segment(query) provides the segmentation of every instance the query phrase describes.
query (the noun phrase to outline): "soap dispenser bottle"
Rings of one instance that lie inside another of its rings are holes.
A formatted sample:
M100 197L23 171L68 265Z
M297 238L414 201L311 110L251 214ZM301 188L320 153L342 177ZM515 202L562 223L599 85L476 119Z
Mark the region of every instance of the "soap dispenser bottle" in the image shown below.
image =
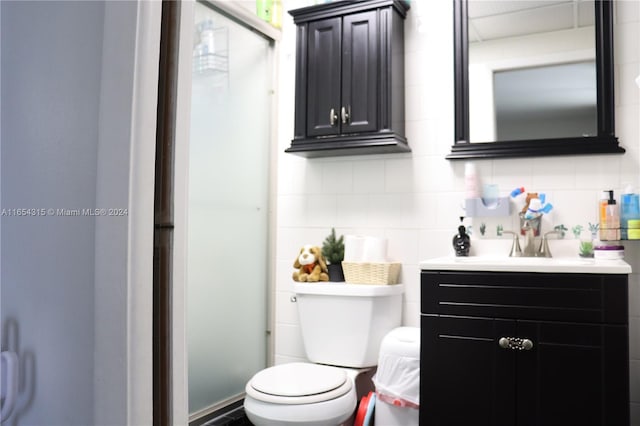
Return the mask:
M619 210L614 197L614 190L608 190L603 192L603 195L600 206L600 240L607 241L611 241L620 240L620 219Z
M469 256L470 246L471 248L471 243L469 235L466 233L466 229L462 222L463 222L464 217L460 217L460 225L458 228L458 234L454 235L453 240L453 245L456 256L460 257L463 256Z

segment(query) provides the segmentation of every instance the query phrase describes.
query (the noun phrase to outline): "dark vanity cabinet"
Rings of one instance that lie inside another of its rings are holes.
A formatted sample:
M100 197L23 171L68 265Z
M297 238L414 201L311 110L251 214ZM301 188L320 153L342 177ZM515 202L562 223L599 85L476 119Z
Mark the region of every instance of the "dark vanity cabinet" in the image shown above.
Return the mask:
M294 138L286 152L312 157L410 151L404 132L404 21L409 5L403 1L391 0L341 1L289 11L297 27Z
M420 425L510 425L607 425L629 425L629 375L627 274L600 274L440 271L421 271L421 368Z

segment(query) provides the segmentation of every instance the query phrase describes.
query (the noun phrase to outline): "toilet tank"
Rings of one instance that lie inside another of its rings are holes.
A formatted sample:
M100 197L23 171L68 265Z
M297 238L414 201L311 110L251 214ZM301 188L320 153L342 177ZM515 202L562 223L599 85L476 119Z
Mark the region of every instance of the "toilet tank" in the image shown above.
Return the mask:
M387 333L401 324L403 285L371 285L336 283L296 283L294 286L304 346L308 358L311 362L340 366L357 368L377 365L380 343Z

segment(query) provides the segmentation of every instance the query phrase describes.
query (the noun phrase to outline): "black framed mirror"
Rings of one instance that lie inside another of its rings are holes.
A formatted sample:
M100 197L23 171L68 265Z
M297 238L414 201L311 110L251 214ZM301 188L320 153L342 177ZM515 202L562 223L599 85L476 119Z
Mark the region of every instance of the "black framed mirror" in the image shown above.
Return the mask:
M556 127L549 120L560 116L558 102L566 105L571 97L564 88L557 86L562 79L558 76L549 78L547 67L530 61L523 65L510 59L501 58L502 69L498 70L494 67L474 67L483 69L485 81L491 82L491 93L473 91L475 98L470 99L469 50L469 3L478 3L485 8L492 3L497 7L523 8L526 2L530 9L536 13L534 1L523 2L502 0L498 2L465 0L454 0L455 142L447 159L530 157L614 153L625 153L615 135L613 61L613 2L608 0L581 1L581 10L573 10L573 20L576 27L580 21L586 22L580 32L590 34L587 39L592 45L591 52L587 49L574 49L576 54L552 53L537 56L536 60L544 56L554 58L550 66L575 65L579 68L568 68L562 72L575 82L591 78L594 86L583 90L583 99L572 103L581 103L581 109L592 118L592 123L570 131L524 132L525 127L549 130ZM502 71L527 71L523 74L541 71L536 79L555 82L556 87L549 91L560 93L555 105L556 111L547 110L544 115L529 109L525 116L529 122L525 125L522 121L511 120L511 131L502 130L497 123L508 121L502 116L498 117L501 111L513 112L518 109L529 108L535 103L536 92L543 92L534 86L517 79L516 73L509 75ZM495 87L506 84L498 80L512 81L511 87L529 88L528 92L506 96L500 95ZM521 39L528 37L523 28L535 21L528 15L527 25L511 24L520 34L515 35ZM551 46L558 44L571 45L571 39L558 42L547 39L542 45ZM561 14L555 9L553 19L541 18L540 22L556 22ZM494 106L493 98L507 99L507 103L501 107ZM493 31L497 28L496 22L488 20L485 26ZM552 2L575 7L577 2ZM522 108L509 102L515 100L525 100L521 104ZM481 127L489 128L488 133L474 131ZM493 16L507 13L502 10L494 11ZM474 104L474 116L470 116L470 104ZM535 123L533 116L547 117ZM475 20L472 24L472 32L479 26ZM472 135L470 122L474 120L475 126ZM513 129L523 129L522 134L514 133ZM587 108L585 98L589 98L591 105ZM479 108L473 103L479 99L481 103ZM564 118L561 122L566 123L574 119ZM491 99L491 105L487 107L487 99ZM501 48L502 52L509 49Z

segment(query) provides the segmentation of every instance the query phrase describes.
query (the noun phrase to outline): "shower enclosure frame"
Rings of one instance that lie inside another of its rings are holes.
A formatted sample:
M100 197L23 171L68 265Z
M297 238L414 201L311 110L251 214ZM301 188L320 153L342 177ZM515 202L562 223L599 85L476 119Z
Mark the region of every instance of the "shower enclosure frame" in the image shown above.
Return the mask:
M172 121L174 138L163 150L173 156L173 179L165 179L161 185L172 194L165 193L164 197L172 198L173 217L169 227L173 234L171 247L161 262L154 266L154 271L163 271L164 284L154 282L154 326L164 324L163 328L154 333L154 425L183 424L224 408L223 406L213 406L189 417L188 405L186 318L186 257L187 235L185 230L188 198L187 184L188 168L188 148L190 121L191 80L194 2L181 2L180 11L174 17L168 28L178 28L175 32L177 53L176 60L166 62L164 66L173 67L176 72L174 97L159 98L159 110L164 101L175 107L175 116L158 117L158 129L163 125L162 120ZM277 145L277 103L278 59L280 31L258 18L249 10L232 2L210 0L203 2L229 18L270 40L273 46L271 50L272 81L273 93L270 106L271 123L269 153L270 168L268 206L268 252L267 305L267 365L273 365L273 337L271 333L274 323L273 300L275 276L275 245ZM235 400L228 400L224 404L232 404ZM163 27L163 32L172 30ZM164 89L159 85L159 94Z

